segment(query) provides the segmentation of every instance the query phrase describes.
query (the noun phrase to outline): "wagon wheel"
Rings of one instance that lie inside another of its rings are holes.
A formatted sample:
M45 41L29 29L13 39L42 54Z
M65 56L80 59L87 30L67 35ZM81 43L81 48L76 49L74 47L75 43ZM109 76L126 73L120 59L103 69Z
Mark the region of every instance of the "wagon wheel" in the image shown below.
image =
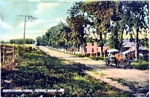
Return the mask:
M106 66L109 66L110 64L110 62L108 58L106 61Z
M121 64L121 62L119 60L116 67L119 68L120 68Z
M123 60L123 63L122 68L126 68L128 64L126 60Z
M119 60L118 67L123 68L127 65L125 60L121 60L120 62Z
M120 61L118 61L118 66L116 67L121 68L124 66L124 61L122 60Z
M130 61L126 61L126 66L124 67L128 68L127 67L131 68L131 62Z

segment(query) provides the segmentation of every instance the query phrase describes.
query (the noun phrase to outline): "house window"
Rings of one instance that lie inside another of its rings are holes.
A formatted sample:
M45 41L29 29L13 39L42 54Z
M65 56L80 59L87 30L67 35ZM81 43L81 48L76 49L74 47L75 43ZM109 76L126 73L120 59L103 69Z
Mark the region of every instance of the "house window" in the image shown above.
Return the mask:
M92 46L94 46L94 43L92 43Z
M94 48L92 48L92 52L94 52Z

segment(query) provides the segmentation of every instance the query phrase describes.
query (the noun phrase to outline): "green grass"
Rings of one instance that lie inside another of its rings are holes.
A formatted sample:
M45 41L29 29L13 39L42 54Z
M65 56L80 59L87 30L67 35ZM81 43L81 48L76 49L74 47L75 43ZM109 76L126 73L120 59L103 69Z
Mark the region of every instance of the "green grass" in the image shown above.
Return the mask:
M96 70L92 70L92 72L96 75L100 75L98 76L102 77L106 76L106 74L97 72Z
M63 88L65 89L64 93L30 93L29 93L25 95L29 97L33 96L36 97L41 95L41 94L45 97L47 96L51 97L55 96L60 97L78 97L76 96L83 97L113 97L113 96L117 97L122 96L120 97L132 96L128 93L126 93L110 86L99 81L83 73L81 69L86 69L86 67L85 66L81 64L77 64L73 63L74 64L68 65L62 64L62 60L52 57L49 56L37 49L38 50L26 51L19 51L19 49L17 50L21 53L19 53L16 61L19 63L17 67L13 70L8 71L4 70L2 72L1 79L4 80L10 80L14 81L10 85L6 85L2 84L3 89L4 88L11 89L19 88L26 89L58 89ZM2 96L9 97L18 95L20 94L14 93L3 93Z
M132 81L127 81L121 78L116 79L114 78L108 78L112 80L112 81L116 81L121 84L125 86L127 86L132 90L136 90L137 89L137 85L140 83L134 81L130 82ZM148 92L148 91L147 90L147 92Z
M131 63L131 67L138 69L143 70L149 69L149 62L144 61L140 61L138 62L133 62Z
M94 56L89 57L94 60L105 60L105 57L96 56L98 57Z

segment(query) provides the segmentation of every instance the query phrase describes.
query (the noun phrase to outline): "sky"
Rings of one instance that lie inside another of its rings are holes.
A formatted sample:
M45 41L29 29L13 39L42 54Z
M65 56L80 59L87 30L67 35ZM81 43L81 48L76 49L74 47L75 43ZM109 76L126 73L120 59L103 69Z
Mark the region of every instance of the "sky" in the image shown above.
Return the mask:
M28 38L36 39L37 36L41 36L45 34L50 27L55 26L61 22L61 21L65 23L66 21L67 16L69 16L69 14L67 14L67 10L71 8L76 1L95 1L93 0L0 0L0 40L8 41L11 39L23 38L24 29L24 25L25 15L29 15L39 19L35 20L32 20L32 21L27 18L25 33L25 37ZM21 15L23 16L20 16Z
M29 15L39 19L35 20L32 20L32 22L30 18L30 21L27 16L26 20L27 19L26 23L25 36L27 38L31 38L36 39L37 36L41 36L44 35L49 28L58 24L60 21L65 22L66 22L65 20L69 14L67 14L67 10L71 8L75 2L75 0L0 0L0 40L8 41L11 39L23 38L24 28L25 15ZM21 15L23 16L20 16Z

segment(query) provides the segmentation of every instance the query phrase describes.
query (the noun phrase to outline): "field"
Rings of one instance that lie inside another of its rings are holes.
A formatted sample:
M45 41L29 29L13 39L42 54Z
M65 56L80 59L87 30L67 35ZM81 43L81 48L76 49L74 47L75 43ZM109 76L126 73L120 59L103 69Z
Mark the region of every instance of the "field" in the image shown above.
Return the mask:
M12 45L17 46L23 46L23 44L6 44L6 46L14 46ZM32 46L32 44L25 44L26 47L28 47Z
M15 69L11 70L2 69L2 80L5 80L10 81L9 84L2 82L2 90L7 89L56 89L58 90L62 88L65 91L62 93L55 92L43 93L39 92L29 93L24 93L26 97L30 97L32 96L36 97L42 95L45 97L48 96L52 96L61 97L59 96L66 97L77 97L75 96L84 97L114 97L112 96L119 97L124 97L131 96L129 93L121 91L95 79L83 73L81 69L86 68L84 65L78 64L73 63L68 65L63 62L62 60L52 57L49 56L37 49L36 50L32 50L28 49L24 51L20 49L17 49L17 52L16 57L17 57L16 61L18 64ZM2 92L2 96L9 97L17 96L21 96L23 94L18 92L14 93L10 93L12 92L6 93Z

